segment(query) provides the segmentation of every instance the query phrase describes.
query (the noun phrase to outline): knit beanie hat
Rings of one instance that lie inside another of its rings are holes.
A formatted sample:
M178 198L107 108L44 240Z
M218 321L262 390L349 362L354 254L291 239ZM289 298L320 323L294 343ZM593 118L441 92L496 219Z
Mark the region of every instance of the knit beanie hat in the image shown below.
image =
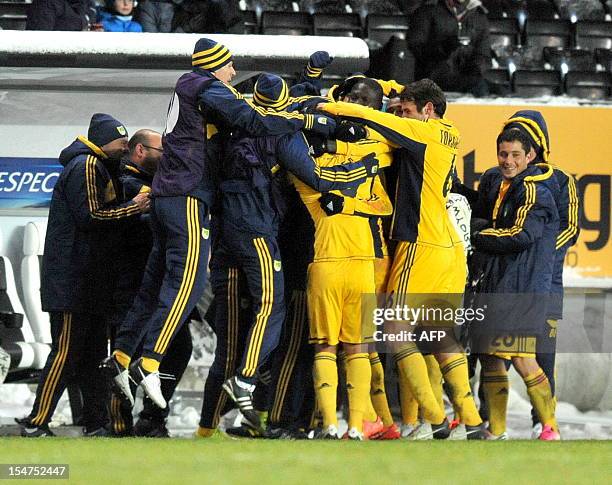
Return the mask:
M267 73L262 73L257 80L254 89L253 100L257 105L277 110L281 110L287 106L289 98L289 90L287 84L281 77Z
M538 157L542 161L547 162L549 158L550 148L549 138L546 121L543 116L539 111L531 110L520 110L513 115L503 124L503 130L514 129L518 129L528 136Z
M128 137L128 133L124 125L113 117L107 114L97 113L92 116L88 131L88 140L97 146L101 147L117 139L121 138Z
M213 72L220 69L233 60L232 55L228 48L221 44L211 39L205 38L201 38L196 42L192 58L192 66L207 70Z

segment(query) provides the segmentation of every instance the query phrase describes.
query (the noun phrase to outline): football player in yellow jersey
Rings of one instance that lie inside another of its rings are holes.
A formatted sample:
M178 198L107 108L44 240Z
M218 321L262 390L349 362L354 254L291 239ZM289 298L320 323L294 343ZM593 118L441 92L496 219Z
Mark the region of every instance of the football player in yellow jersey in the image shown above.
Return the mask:
M398 164L398 175L390 237L398 241L387 289L389 296L388 308L440 308L452 310L459 307L466 280L466 261L461 241L446 212L446 200L451 187L460 134L453 123L443 117L446 110L446 97L432 80L424 79L407 86L400 96L402 101L414 104L407 119L353 104L339 102L318 105L323 111L367 125L370 139L382 141L395 148L394 163ZM433 393L428 377L425 361L414 340L392 346L401 377L409 382L426 423L412 434L414 438L446 438L449 434L448 421ZM445 338L427 350L433 353L438 361L444 378L452 392L450 397L463 422L466 426L468 439L482 439L486 435L470 389L466 359L452 334L452 329L446 329ZM406 326L427 327L441 322L410 321L395 321L400 338ZM413 333L419 341L435 338L433 333Z
M340 342L346 354L347 386L349 401L349 439L363 439L363 421L368 401L373 367L383 369L379 362L370 363L367 344L372 341L372 322L362 322L362 308L369 294L372 308L376 306L376 283L375 260L384 256L384 244L379 217L371 217L391 214L392 206L379 180L375 177L367 180L355 191L336 193L335 197L341 199L345 196L352 201L344 208L345 212L330 216L325 213L331 210L321 200L321 194L296 180L295 185L314 222L315 227L314 260L309 267L307 293L311 343L315 344L314 380L318 408L322 415L324 429L321 437L334 439L338 435L336 414L337 366L336 361L337 347ZM321 155L316 162L321 166L345 163L357 156L373 153L379 161L379 168L391 164L390 148L387 143L365 140L352 144L337 142L336 153ZM375 82L370 82L369 87L380 106L382 98L381 87ZM394 425L387 407L389 427ZM333 196L328 202L333 205Z

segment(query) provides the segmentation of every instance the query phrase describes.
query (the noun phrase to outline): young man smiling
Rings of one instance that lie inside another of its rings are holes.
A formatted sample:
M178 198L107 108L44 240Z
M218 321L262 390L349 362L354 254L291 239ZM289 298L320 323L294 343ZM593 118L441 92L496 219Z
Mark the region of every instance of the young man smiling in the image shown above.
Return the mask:
M548 298L551 286L556 239L559 225L559 216L555 202L558 186L551 166L544 163L530 164L535 155L528 136L516 129L501 132L497 140L498 166L488 170L481 179L478 191L480 196L473 216L486 220L479 225L487 227L473 233L472 242L476 249L470 280L478 280L477 293L502 294L503 299L494 294L488 302L486 324L474 328L474 348L486 355L480 356L484 371L485 394L491 410L489 439L504 439L508 388L507 372L504 360L510 360L524 381L532 404L543 426L540 440L560 440L554 413L554 404L549 381L535 358L536 346L546 333L546 317Z

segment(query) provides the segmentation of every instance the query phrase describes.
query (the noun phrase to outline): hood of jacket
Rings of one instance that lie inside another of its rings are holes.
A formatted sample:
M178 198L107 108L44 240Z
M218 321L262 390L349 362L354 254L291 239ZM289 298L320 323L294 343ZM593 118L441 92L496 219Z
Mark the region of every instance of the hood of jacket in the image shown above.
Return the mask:
M64 166L65 166L76 157L82 155L93 155L101 159L108 159L107 155L98 147L83 136L80 136L67 147L62 150L59 157L59 162Z

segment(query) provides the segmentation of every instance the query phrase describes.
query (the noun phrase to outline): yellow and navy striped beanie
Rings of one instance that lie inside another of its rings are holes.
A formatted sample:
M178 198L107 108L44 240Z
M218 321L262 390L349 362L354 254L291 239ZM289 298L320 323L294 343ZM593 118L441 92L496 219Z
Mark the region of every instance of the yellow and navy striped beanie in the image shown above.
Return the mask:
M550 148L549 136L546 122L543 116L539 111L531 110L521 110L512 115L509 119L504 122L503 130L514 129L518 129L528 136L532 143L538 157L535 161L542 161L546 162L549 160Z
M192 66L207 70L213 72L219 70L233 60L231 53L227 47L211 39L205 38L201 38L196 43L192 57Z
M273 109L277 111L281 110L287 106L289 101L289 90L285 81L280 77L272 74L262 73L258 78L254 87L253 101L259 106Z

